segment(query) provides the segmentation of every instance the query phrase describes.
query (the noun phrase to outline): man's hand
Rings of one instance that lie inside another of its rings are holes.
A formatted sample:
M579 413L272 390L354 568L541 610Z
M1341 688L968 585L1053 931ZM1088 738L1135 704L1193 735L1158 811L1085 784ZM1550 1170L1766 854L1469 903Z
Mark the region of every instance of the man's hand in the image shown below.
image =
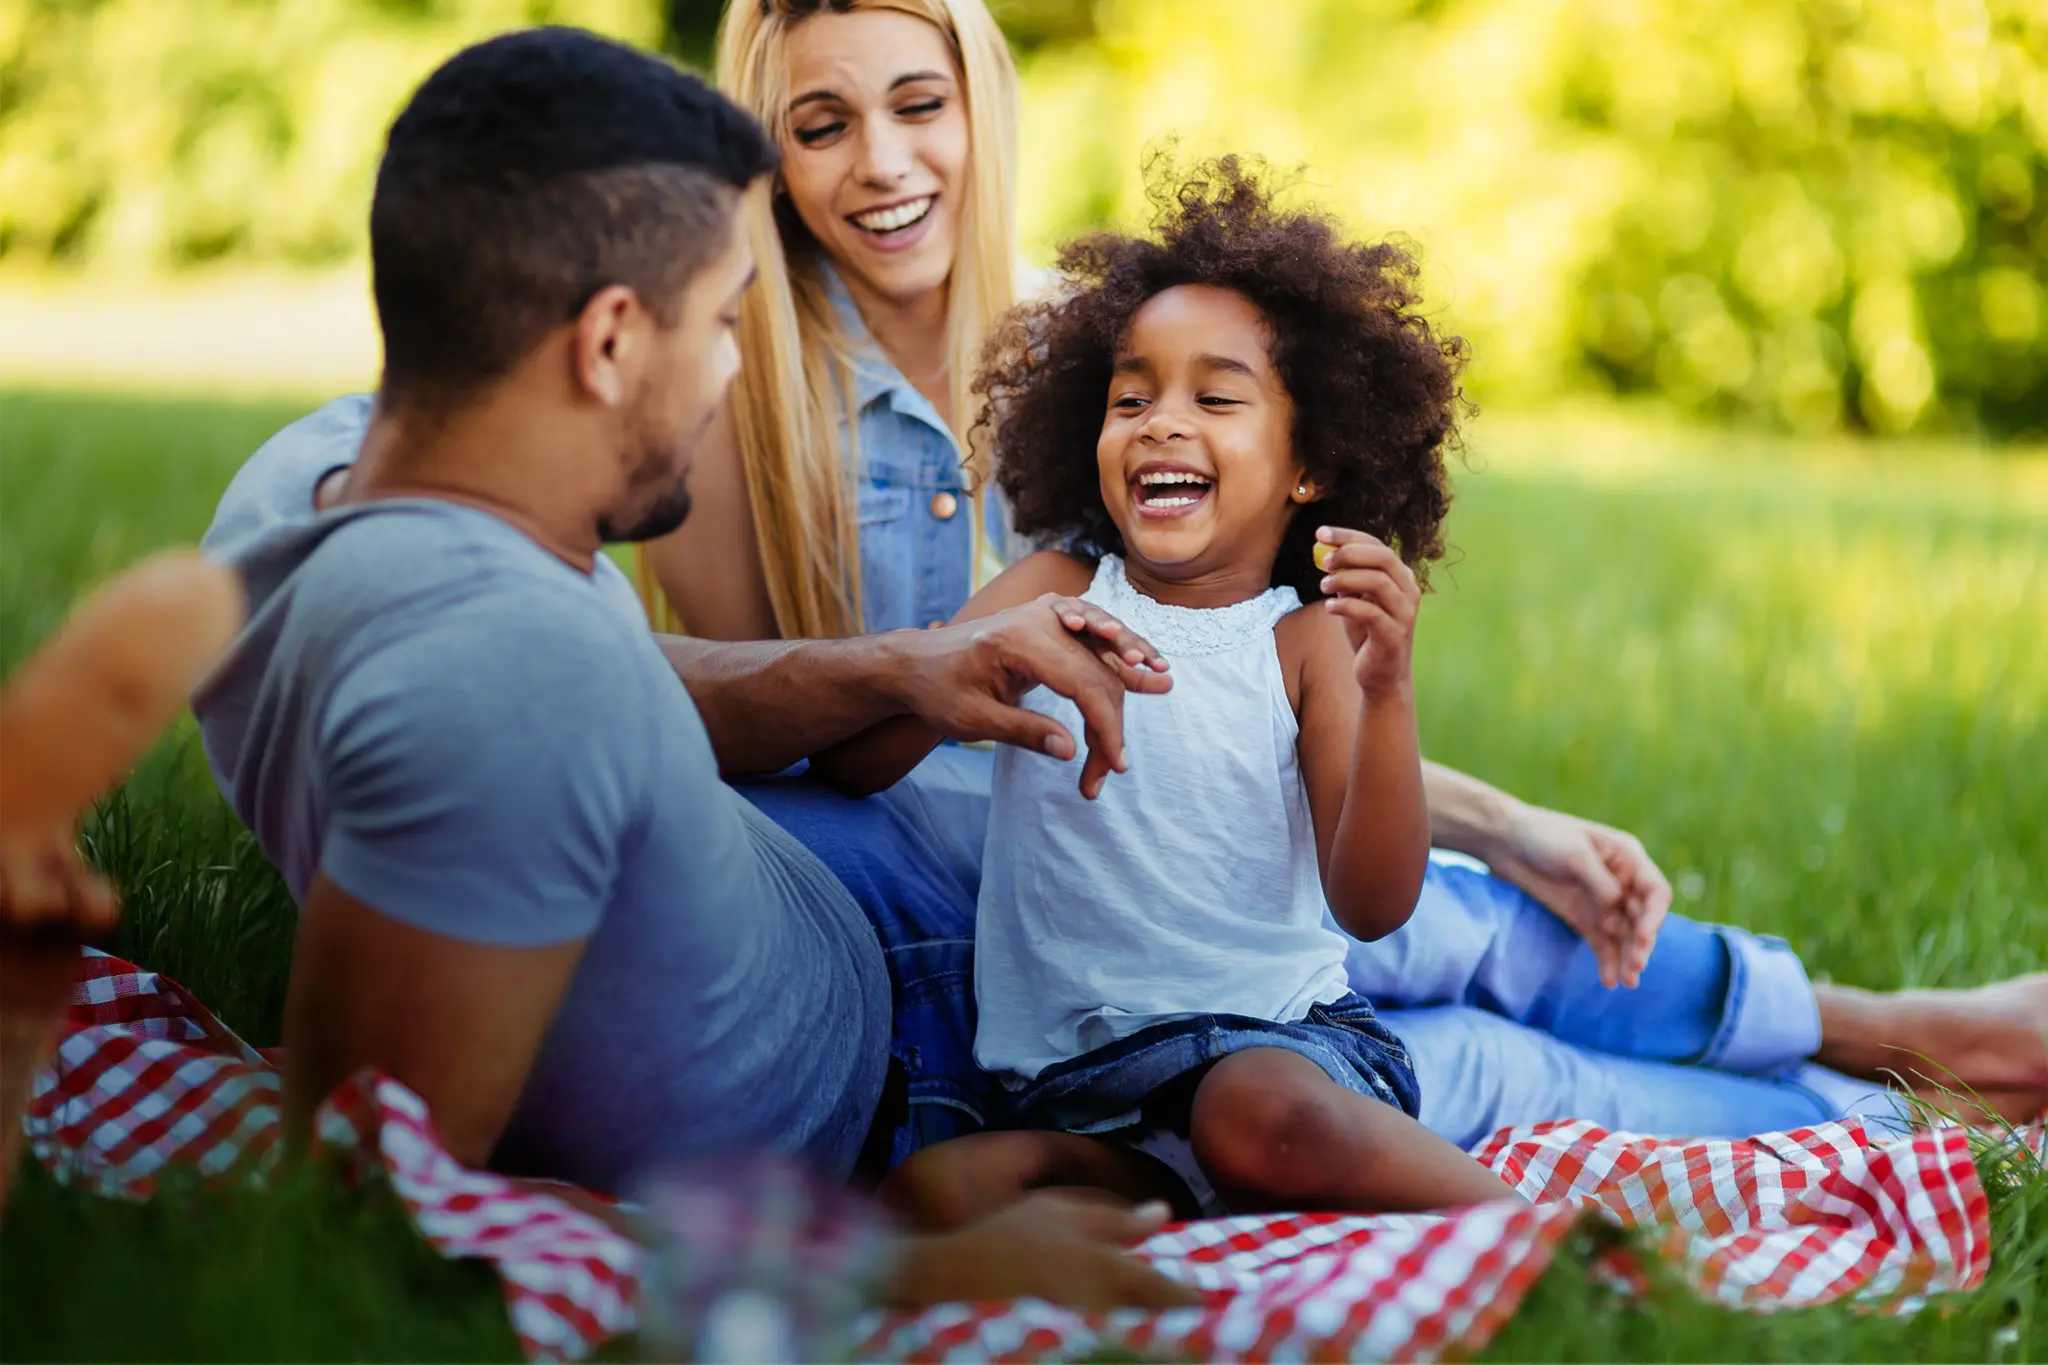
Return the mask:
M1075 598L1047 594L1033 601L983 618L899 636L906 654L895 679L903 706L945 737L963 741L993 739L1068 760L1078 753L1074 737L1058 722L1016 705L1025 693L1042 684L1072 701L1082 713L1087 756L1079 782L1083 796L1094 799L1110 772L1126 770L1121 710L1126 692L1163 693L1171 687L1164 659L1150 645L1099 608Z
M1040 1191L955 1233L910 1238L887 1295L892 1307L918 1309L945 1302L981 1302L1030 1297L1088 1312L1127 1306L1159 1310L1200 1304L1196 1290L1170 1279L1128 1254L1127 1248L1156 1233L1170 1215L1163 1203L1130 1209L1107 1198Z
M1151 690L1145 680L1148 674L1165 674L1170 668L1168 661L1145 640L1104 609L1077 597L1049 595L1044 599L1068 630L1096 653L1103 663L1124 679L1127 690Z
M1604 986L1637 986L1673 897L1670 885L1637 839L1628 833L1556 811L1525 807L1489 854L1493 872L1535 897L1583 937L1594 950Z
M79 946L105 942L117 927L120 910L118 895L81 858L69 824L37 830L0 830L0 1022L0 1071L23 1087L27 1076L12 1073L41 1064L42 1049L55 1034L79 972ZM31 1037L37 1046L24 1050L17 1042ZM16 1123L19 1114L9 1113L6 1121Z
M30 830L0 830L0 945L43 943L74 950L80 944L98 943L110 935L118 923L119 905L115 892L82 860L69 822Z

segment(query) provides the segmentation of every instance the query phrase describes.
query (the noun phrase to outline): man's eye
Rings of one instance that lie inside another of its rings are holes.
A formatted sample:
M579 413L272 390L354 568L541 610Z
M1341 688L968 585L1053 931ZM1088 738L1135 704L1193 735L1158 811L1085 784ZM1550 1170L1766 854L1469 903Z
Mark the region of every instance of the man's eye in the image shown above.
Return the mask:
M835 121L827 124L809 126L795 131L794 136L799 143L805 146L814 146L844 130L846 126L844 122Z

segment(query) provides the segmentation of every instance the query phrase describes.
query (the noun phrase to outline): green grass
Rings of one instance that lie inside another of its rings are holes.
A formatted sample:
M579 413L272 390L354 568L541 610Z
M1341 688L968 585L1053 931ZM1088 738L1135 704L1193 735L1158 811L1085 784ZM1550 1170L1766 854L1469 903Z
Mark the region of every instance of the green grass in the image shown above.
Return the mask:
M1971 983L2048 963L2048 464L1934 452L1880 458L1696 438L1631 445L1619 459L1544 435L1491 436L1482 421L1449 528L1456 551L1425 608L1417 661L1428 751L1528 797L1637 830L1675 878L1682 910L1787 935L1818 973L1871 986ZM260 1195L173 1187L146 1209L113 1205L30 1178L0 1244L0 1357L15 1358L461 1358L510 1352L492 1282L473 1267L439 1267L384 1204L307 1182ZM88 586L151 548L197 538L227 477L295 407L0 393L0 668L12 667ZM1760 1317L1712 1310L1666 1284L1639 1305L1617 1303L1567 1253L1488 1354L1498 1359L2048 1359L2048 1180L2035 1173L1994 1185L1994 1268L1985 1290L1905 1321L1828 1309ZM275 1042L292 918L280 884L214 794L189 726L172 735L86 830L94 854L125 888L129 910L117 951L181 979L253 1042Z

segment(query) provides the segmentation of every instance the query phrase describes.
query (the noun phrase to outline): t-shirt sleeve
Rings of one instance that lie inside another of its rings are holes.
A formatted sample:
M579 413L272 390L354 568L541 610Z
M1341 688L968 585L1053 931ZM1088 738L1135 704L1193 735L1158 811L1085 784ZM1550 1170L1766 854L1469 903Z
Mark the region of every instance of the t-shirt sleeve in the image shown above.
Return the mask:
M557 604L527 593L522 601L483 601L432 613L432 629L382 631L339 676L323 703L313 742L328 813L319 869L344 892L399 922L463 941L509 946L538 946L580 940L594 932L620 873L622 852L636 836L648 789L650 700L617 631L591 619L587 603Z
M201 541L201 548L215 559L236 561L282 524L307 520L314 515L314 495L322 477L355 462L369 424L373 402L369 395L355 394L334 400L276 433L241 467L224 491L212 522Z

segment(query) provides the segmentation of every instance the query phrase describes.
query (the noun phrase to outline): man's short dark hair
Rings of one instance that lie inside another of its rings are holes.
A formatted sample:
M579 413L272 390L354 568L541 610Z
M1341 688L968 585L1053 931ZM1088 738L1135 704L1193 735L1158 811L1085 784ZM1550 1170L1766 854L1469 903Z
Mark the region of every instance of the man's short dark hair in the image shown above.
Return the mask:
M459 400L506 373L607 285L626 284L666 323L672 323L686 283L728 239L735 193L777 166L775 147L755 121L725 97L658 57L577 29L549 27L502 35L459 52L426 80L393 124L379 171L369 221L374 290L385 347L383 398L394 405L439 407Z

